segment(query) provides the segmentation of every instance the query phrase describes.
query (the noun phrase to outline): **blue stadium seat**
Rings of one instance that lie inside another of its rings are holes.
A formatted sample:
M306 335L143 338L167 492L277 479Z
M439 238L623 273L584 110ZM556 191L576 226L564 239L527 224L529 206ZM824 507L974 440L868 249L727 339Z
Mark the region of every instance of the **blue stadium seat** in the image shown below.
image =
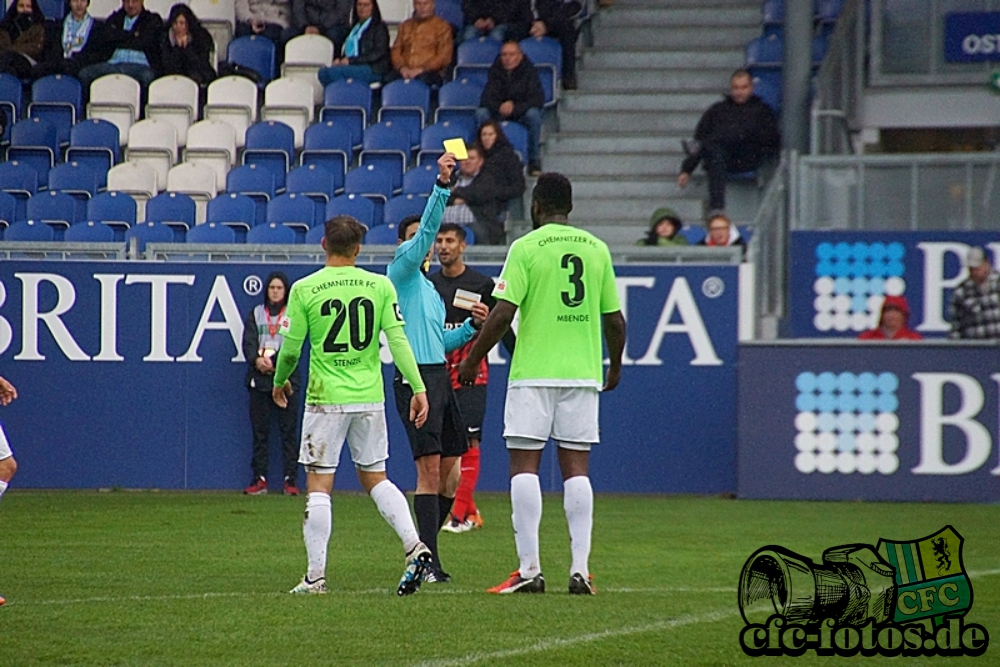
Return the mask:
M373 202L361 195L355 194L345 194L333 198L326 207L326 219L328 220L339 215L350 215L369 228L376 226L376 208Z
M175 230L163 224L149 221L144 221L136 224L125 232L125 239L126 243L131 243L132 238L136 238L137 250L140 252L144 252L146 243L171 243L176 241Z
M181 229L185 232L196 224L196 203L189 195L177 192L164 192L146 201L145 220L167 225L175 229Z
M690 245L695 245L701 242L706 237L706 232L704 228L699 226L684 225L681 229L680 232L688 241Z
M764 0L762 4L762 26L781 26L784 22L784 4L783 0Z
M26 206L26 219L44 222L51 225L64 228L83 221L83 217L79 215L75 200L70 194L50 190L37 193L28 200Z
M16 211L17 207L17 200L9 193L0 191L0 226L8 226L19 218Z
M435 122L458 119L466 119L468 123L475 127L475 112L479 105L484 85L484 81L467 77L461 78L456 77L455 80L446 83L438 90L438 105L435 114Z
M82 90L80 82L72 76L57 74L39 78L32 84L32 100L28 108L28 117L38 117L49 121L56 127L60 144L66 145L70 139L71 128L82 116Z
M503 120L500 124L505 136L518 154L523 165L527 165L529 138L527 129L521 124L514 121Z
M63 240L67 242L102 242L107 243L115 241L115 232L113 228L100 222L92 221L87 221L74 224L65 230Z
M325 234L325 224L323 225L317 225L311 228L306 234L303 242L308 245L313 245L320 244Z
M813 37L812 44L812 61L814 66L818 68L825 57L828 48L830 33L825 31L822 31Z
M5 162L0 162L0 190L14 196L17 201L17 208L16 212L18 219L25 219L25 212L27 199L39 191L38 176L36 170L29 165L15 160Z
M250 230L247 234L246 241L249 244L292 244L296 243L296 231L285 225L279 223L271 222L263 225L259 225Z
M61 21L65 14L68 3L57 0L38 0L38 5L46 18L50 21Z
M430 104L431 92L429 86L417 79L398 79L383 86L381 93L381 106L378 119L380 123L394 122L396 126L404 129L409 133L411 150L419 145L422 128L427 124L430 116Z
M323 168L333 174L336 192L342 192L344 177L353 156L353 145L350 130L343 126L329 121L314 124L307 128L304 135L304 146L300 156L300 165L305 166L314 164Z
M519 43L524 54L535 66L538 71L545 96L545 108L549 108L555 105L558 100L557 96L562 69L562 49L560 43L552 37L542 36L544 37L527 37L523 39Z
M100 186L100 180L98 174L88 166L75 161L58 164L49 171L49 189L56 190L77 196L84 200L89 199L98 193Z
M468 125L462 120L444 120L424 128L421 139L417 160L417 165L436 165L437 160L444 152L443 141L447 139L458 138L465 140L467 144L473 144L475 132L474 125Z
M488 69L500 54L502 45L500 41L487 36L481 36L474 39L466 40L459 44L456 54L456 65L475 65Z
M757 38L748 43L745 50L746 67L754 71L764 69L781 69L783 62L783 39L780 34L773 33L766 36Z
M285 185L285 176L295 155L294 132L291 127L278 121L265 121L256 123L248 128L246 135L243 157L243 164L255 164L267 169L272 173L277 191L283 189Z
M30 165L36 170L40 186L46 186L48 173L60 154L58 136L55 126L45 120L38 118L30 118L15 123L11 130L11 143L8 149L7 159L20 161Z
M267 223L283 224L299 232L304 236L305 232L316 224L317 215L315 203L307 196L291 193L278 196L269 202L267 209Z
M359 157L361 167L373 166L379 170L392 175L392 191L401 191L402 183L402 176L408 164L412 141L407 132L397 126L391 120L369 126L364 132L363 147ZM345 175L345 189L347 188Z
M4 241L13 241L50 242L56 240L56 233L54 228L42 222L37 222L33 220L21 220L13 223L4 230Z
M435 4L435 11L436 15L448 22L456 33L462 30L464 23L464 17L460 0L438 0Z
M419 165L405 172L403 178L403 183L402 194L414 194L422 196L429 196L438 177L438 169L436 165L428 165Z
M0 73L0 106L6 114L8 123L3 132L2 141L7 142L10 138L10 132L11 126L21 118L23 101L23 88L20 80L8 73Z
M223 224L247 231L256 225L263 224L257 220L256 203L250 196L233 192L221 194L209 201L207 205L206 222L214 222Z
M87 210L87 219L103 222L114 227L127 230L136 224L137 206L135 201L129 194L118 192L102 192L89 200Z
M409 194L404 194L392 198L385 204L383 212L383 224L398 223L407 216L412 215L422 215L427 203L427 198L419 195Z
M248 67L259 73L262 79L260 84L261 88L274 78L276 66L275 55L275 44L265 37L257 35L252 35L237 38L229 42L227 53L228 61Z
M815 19L824 24L831 24L835 23L843 7L844 0L816 0L815 7Z
M320 121L325 122L329 120L335 121L339 125L345 125L351 132L352 147L359 149L361 145L363 131L372 115L372 93L368 84L354 79L346 79L332 82L324 88L324 100L320 115Z
M756 73L753 78L754 93L763 101L770 106L775 113L780 115L781 111L782 95L782 72L774 70L766 70Z
M471 246L475 245L476 241L475 233L472 228L466 225L464 229L466 233L466 237L465 241L467 246Z
M286 193L296 193L308 196L321 205L324 210L327 202L336 195L335 179L332 173L320 166L313 164L298 167L288 173L286 179Z
M366 197L375 203L376 208L373 220L377 221L382 218L382 209L384 205L393 195L393 173L388 173L375 164L371 164L353 169L345 176L345 194L358 194Z
M398 238L397 225L393 223L372 227L366 234L363 243L370 245L397 245Z
M85 119L74 125L70 133L70 145L66 152L66 161L74 161L89 167L98 175L100 187L105 187L107 174L110 169L121 161L121 154L118 128L113 124L105 120L95 119Z
M266 219L266 205L276 194L276 190L274 176L268 169L254 165L244 165L228 171L226 192L244 194L254 202L256 213L256 224L263 224Z
M186 243L224 243L229 244L236 243L236 233L228 226L223 224L212 222L206 222L190 229L186 235Z

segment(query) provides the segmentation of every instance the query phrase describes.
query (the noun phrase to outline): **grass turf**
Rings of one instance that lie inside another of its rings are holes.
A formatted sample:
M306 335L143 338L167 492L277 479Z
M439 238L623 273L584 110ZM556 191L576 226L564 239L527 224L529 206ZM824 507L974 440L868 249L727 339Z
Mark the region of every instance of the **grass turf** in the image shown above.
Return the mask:
M964 561L976 594L969 618L1000 637L1000 508L994 505L770 502L681 497L597 496L592 566L599 595L593 598L567 596L569 548L560 496L546 496L541 532L542 560L548 591L544 596L488 596L484 592L516 567L507 496L487 493L477 497L487 525L471 534L439 536L442 559L454 583L426 585L417 595L400 600L394 593L403 562L400 544L365 495L335 494L327 596L289 596L306 563L299 522L305 500L278 496L246 497L234 493L46 492L12 489L0 503L0 591L9 601L0 611L0 665L413 665L711 665L752 664L841 665L843 657L748 658L740 651L736 588L743 563L756 548L776 543L818 561L824 548L844 544L920 538L950 523L965 537ZM981 658L984 664L999 663L996 645ZM926 664L942 658L910 658L908 664Z

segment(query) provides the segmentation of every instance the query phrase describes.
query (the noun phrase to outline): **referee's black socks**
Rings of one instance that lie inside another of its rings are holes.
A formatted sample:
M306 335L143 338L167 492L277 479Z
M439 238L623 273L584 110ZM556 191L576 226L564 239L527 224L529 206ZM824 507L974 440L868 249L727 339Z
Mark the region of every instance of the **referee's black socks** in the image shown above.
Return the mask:
M414 508L420 540L431 550L435 563L439 567L437 544L437 537L441 524L439 518L440 511L439 496L435 494L414 494Z
M439 529L444 526L445 522L448 521L454 502L454 497L448 497L439 494L437 497L439 506Z

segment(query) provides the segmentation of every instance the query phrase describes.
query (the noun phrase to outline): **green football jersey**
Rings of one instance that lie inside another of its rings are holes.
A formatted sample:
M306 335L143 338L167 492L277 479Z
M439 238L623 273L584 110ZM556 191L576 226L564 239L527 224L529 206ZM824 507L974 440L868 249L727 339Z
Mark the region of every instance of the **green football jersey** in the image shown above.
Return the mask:
M386 277L355 267L325 267L293 283L281 331L287 343L300 348L307 335L310 341L309 379L305 402L310 405L346 405L384 402L382 366L379 354L379 335L381 331L405 325L398 307L395 289Z
M509 377L510 384L548 386L603 386L602 315L620 310L611 256L606 244L588 232L569 226L549 223L515 241L511 246L493 296L511 303L519 308L518 342L514 352Z

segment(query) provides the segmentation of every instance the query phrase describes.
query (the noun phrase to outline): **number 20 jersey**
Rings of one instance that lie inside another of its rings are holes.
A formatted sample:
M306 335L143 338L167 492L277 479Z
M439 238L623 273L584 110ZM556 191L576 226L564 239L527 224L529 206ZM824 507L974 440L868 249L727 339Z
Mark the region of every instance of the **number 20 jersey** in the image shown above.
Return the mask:
M493 292L495 298L508 301L519 308L518 344L514 352L509 378L511 386L591 386L599 388L603 385L602 315L620 310L611 256L606 244L588 232L569 226L549 223L517 240L511 245L500 278Z
M404 325L399 311L395 289L386 277L355 267L325 267L293 283L282 329L287 329L286 340L300 346L308 334L310 341L309 379L305 403L310 405L339 405L381 403L385 401L379 347L379 332Z

